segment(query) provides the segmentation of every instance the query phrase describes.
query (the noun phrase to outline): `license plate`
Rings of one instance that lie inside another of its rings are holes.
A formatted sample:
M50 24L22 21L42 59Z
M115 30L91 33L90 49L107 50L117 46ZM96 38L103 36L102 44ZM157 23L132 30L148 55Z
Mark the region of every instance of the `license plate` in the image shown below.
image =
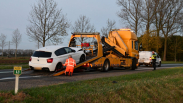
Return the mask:
M42 67L34 67L35 70L42 70Z
M144 60L139 60L139 62L144 62Z

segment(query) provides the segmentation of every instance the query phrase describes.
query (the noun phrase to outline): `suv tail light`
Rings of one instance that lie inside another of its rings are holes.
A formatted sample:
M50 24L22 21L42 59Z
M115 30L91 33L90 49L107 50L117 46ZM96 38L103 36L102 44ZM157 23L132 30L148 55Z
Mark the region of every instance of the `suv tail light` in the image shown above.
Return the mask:
M48 60L47 58L47 63L52 63L53 62L53 58L49 58Z
M29 61L33 60L32 59L32 57L30 57Z
M153 58L150 57L149 59L151 60Z

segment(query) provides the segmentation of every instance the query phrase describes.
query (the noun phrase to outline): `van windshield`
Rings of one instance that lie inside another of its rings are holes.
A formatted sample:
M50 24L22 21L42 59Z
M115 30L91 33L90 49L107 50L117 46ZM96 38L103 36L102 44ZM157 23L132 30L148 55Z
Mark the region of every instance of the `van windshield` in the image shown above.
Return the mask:
M35 51L32 56L35 57L42 57L46 58L47 57L51 57L52 52L51 54L51 52L39 51Z

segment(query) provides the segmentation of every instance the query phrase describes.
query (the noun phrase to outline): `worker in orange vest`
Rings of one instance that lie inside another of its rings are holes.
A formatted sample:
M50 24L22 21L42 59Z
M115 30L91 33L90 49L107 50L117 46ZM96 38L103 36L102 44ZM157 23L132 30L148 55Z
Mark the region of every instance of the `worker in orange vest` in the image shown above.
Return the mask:
M75 61L72 57L71 55L68 56L68 60L67 58L65 64L62 65L65 66L66 66L65 75L69 75L72 76L74 70L74 66L76 66L76 62Z

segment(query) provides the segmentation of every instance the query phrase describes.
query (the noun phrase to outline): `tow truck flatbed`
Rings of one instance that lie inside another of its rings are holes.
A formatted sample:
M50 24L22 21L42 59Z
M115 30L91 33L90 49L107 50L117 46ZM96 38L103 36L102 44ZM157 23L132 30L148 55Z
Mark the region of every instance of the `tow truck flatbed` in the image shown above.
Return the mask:
M73 34L70 39L69 46L70 47L75 47L76 45L75 38L95 38L97 43L86 48L83 49L91 51L91 55L93 55L85 60L85 61L78 64L74 67L74 69L81 68L79 67L90 68L100 68L101 71L108 71L108 70L113 68L114 67L121 67L130 68L133 70L137 68L138 64L138 62L135 62L138 60L139 56L138 51L135 47L139 44L135 44L137 40L137 38L136 34L135 34L128 29L126 30L116 29L114 30L109 32L109 34L108 38L104 37L103 36L101 41L100 34L98 33L73 33ZM64 74L64 70L53 74L53 76L58 76ZM82 49L84 45L80 45ZM93 46L97 46L94 48L97 50L94 50ZM94 53L94 52L96 52L95 56Z

